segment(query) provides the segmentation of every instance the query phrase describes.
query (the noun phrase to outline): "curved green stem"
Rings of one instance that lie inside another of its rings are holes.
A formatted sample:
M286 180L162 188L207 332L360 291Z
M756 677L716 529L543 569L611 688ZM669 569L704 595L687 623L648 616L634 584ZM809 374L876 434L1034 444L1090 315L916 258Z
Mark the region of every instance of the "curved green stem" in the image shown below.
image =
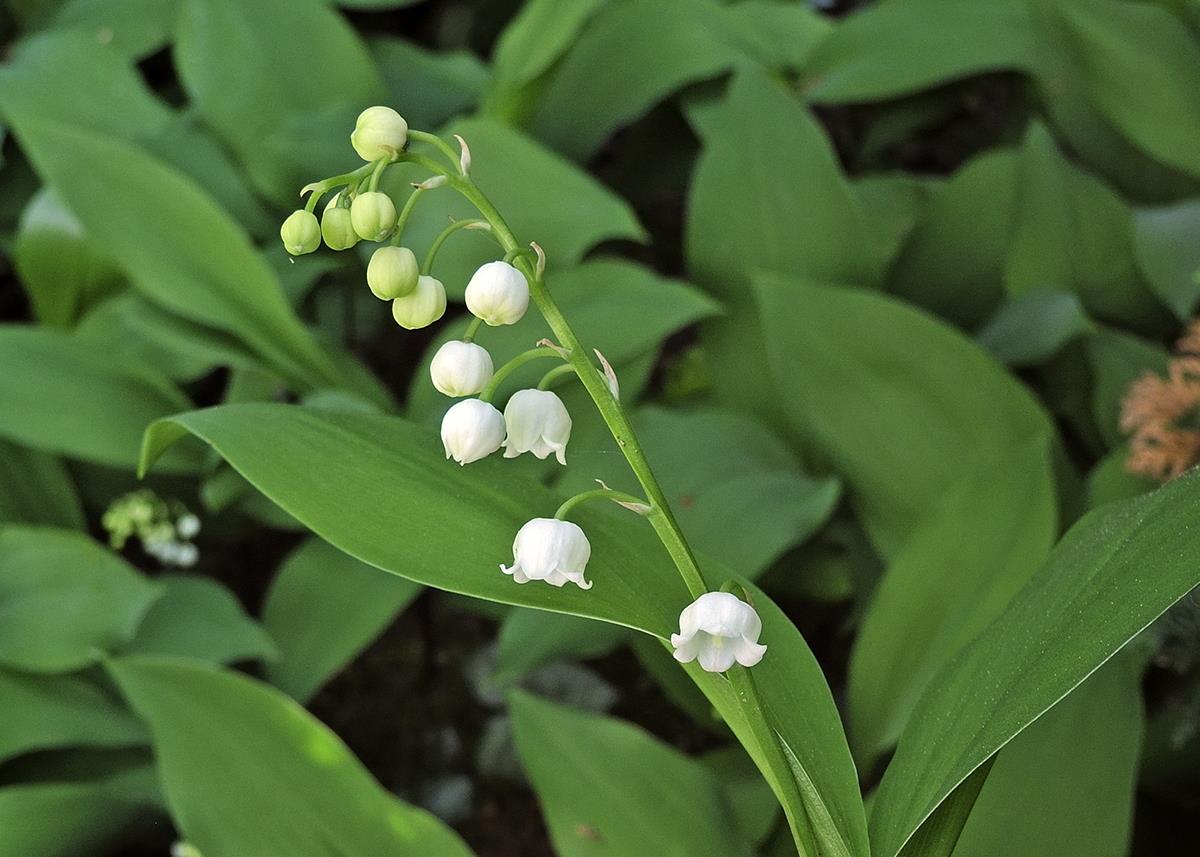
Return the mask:
M449 160L453 166L453 174L458 175L459 155L444 139L437 135L426 132L410 129L408 133L409 138L414 140L432 145L439 149Z
M420 198L427 191L422 188L414 188L401 210L397 219L390 242L394 246L398 246L401 242L407 222Z
M462 338L462 341L468 343L472 342L483 324L483 320L477 317L473 317L467 329Z
M428 250L420 271L421 275L430 275L435 257L441 247L450 236L459 230L487 223L484 221L469 219L452 221L435 239Z
M381 179L384 172L391 162L389 158L383 158L377 161L371 174L368 190L372 192L377 191Z
M537 386L537 390L548 390L553 383L559 378L565 375L575 373L575 367L568 363L556 367L547 372L539 382Z
M549 347L540 346L517 355L495 371L492 378L479 396L481 401L490 402L501 382L516 369L525 364L534 360L549 358L562 358L561 354Z
M607 499L620 504L632 504L649 509L650 505L645 499L623 492L607 488L599 488L583 492L572 497L561 504L554 514L555 519L564 520L569 512L576 506L584 502L594 499Z

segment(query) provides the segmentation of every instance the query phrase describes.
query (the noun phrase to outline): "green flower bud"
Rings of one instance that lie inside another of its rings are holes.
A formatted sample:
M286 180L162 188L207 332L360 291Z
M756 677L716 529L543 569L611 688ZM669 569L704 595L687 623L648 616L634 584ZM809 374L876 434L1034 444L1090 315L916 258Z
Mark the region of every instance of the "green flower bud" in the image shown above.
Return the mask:
M394 204L389 196L380 192L367 192L361 194L354 199L350 209L353 227L358 235L364 240L379 241L387 237L396 224L397 214Z
M391 300L408 296L417 288L418 283L419 267L414 253L406 247L385 246L376 250L369 261L367 271L367 280L372 293L381 300Z
M356 152L366 161L371 162L386 157L394 160L404 148L407 142L408 126L405 120L394 110L385 106L373 106L363 111L357 119L355 129L351 136L351 142Z
M410 330L422 328L432 324L442 317L446 308L446 295L442 283L435 278L423 275L418 278L417 286L411 295L393 300L392 307L394 318L399 325Z
M305 210L297 210L286 218L280 229L280 235L286 250L292 256L304 255L315 251L319 247L321 239L321 227L315 215Z
M321 222L321 232L326 245L335 250L348 250L357 244L359 237L353 227L350 210L340 206L341 194L336 194L325 208Z

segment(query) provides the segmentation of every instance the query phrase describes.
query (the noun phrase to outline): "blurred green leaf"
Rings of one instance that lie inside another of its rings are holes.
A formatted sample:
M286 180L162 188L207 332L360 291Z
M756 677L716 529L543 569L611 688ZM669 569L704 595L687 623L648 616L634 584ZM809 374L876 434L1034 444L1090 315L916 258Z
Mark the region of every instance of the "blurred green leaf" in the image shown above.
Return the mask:
M1159 487L1157 483L1137 474L1130 473L1125 466L1129 451L1127 447L1121 446L1111 451L1094 466L1087 478L1087 487L1086 508L1090 510L1110 502L1132 498Z
M547 613L543 611L514 608L502 620L498 636L494 680L502 687L557 659L582 659L606 654L618 646L629 636L627 630L618 626L571 615Z
M398 801L381 787L335 735L280 691L246 677L186 660L141 656L109 661L109 669L134 708L148 723L172 815L184 837L204 854L247 857L276 853L297 857L338 857L348 854L436 857L469 857L470 852L458 836L424 811Z
M138 803L112 796L103 785L67 783L0 787L0 827L5 833L0 840L0 857L73 857L88 853L103 853L108 845L113 845L122 830L137 820L145 817L146 809Z
M1125 438L1119 427L1121 404L1133 382L1148 371L1165 376L1169 356L1161 346L1114 329L1100 328L1087 338L1085 344L1088 361L1092 374L1092 414L1099 431L1110 449L1120 445Z
M163 589L140 575L135 569L85 536L68 531L34 527L8 526L0 529L0 665L33 672L64 672L90 665L132 638L138 624Z
M245 404L195 411L155 424L146 436L145 463L190 431L207 442L260 491L336 547L369 564L421 583L490 600L594 617L665 636L687 599L684 587L648 526L583 508L578 515L594 550L587 574L595 582L592 591L516 584L497 567L510 561L512 540L520 525L533 516L552 514L561 499L532 481L521 477L497 457L462 468L446 462L435 433L399 419L373 415L312 410L294 406ZM319 482L310 478L315 469L323 475Z
M1200 575L1192 558L1200 547L1197 529L1190 524L1200 512L1200 473L1185 476L1151 494L1103 507L1084 516L1066 535L1043 566L1009 604L1005 611L931 682L916 707L877 794L872 813L872 852L879 857L894 857L925 820L962 781L1081 682L1165 610L1200 583Z
M1182 322L1188 320L1193 314L1200 296L1200 201L1189 201L1170 206L1136 211L1134 244L1137 264L1152 290L1175 314Z
M765 276L757 281L770 364L793 431L828 457L849 486L850 498L879 552L890 557L908 540L917 525L940 503L945 491L969 474L1003 460L1013 450L1054 434L1050 420L1036 399L978 347L956 331L894 299L864 291L813 285L799 281Z
M736 821L746 838L757 845L761 844L774 828L780 817L780 812L768 785L750 758L741 747L732 746L707 753L699 761L712 771L726 795Z
M0 374L0 436L40 450L117 467L132 468L138 460L138 439L150 421L192 407L188 399L153 369L110 354L104 354L81 339L50 330L18 325L0 325L0 364L7 370ZM164 464L166 472L195 472L199 464L193 449L176 451Z
M247 615L231 592L216 581L201 576L170 574L155 578L163 588L162 596L150 607L131 641L121 649L122 654L148 654L186 657L217 664L249 660L271 660L279 654L275 644L266 631Z
M179 10L180 0L66 0L57 9L50 20L50 26L57 30L82 30L100 44L111 45L118 51L133 58L142 58L162 48L168 42L174 20Z
M1094 329L1077 295L1065 292L1041 289L1031 289L1006 302L975 335L976 342L1004 364L1020 367L1040 364L1051 357L1072 340Z
M265 629L278 644L281 656L266 667L270 682L302 703L310 699L321 687L365 648L420 594L421 587L413 582L369 566L317 538L310 538L287 557L275 576L266 597L262 614Z
M31 751L62 747L128 747L144 744L147 739L145 731L137 719L113 699L87 680L76 676L36 676L0 669L0 695L4 700L5 712L0 724L0 762Z
M369 41L369 47L386 84L389 103L403 106L403 114L411 126L424 129L437 128L453 117L467 112L477 104L489 79L488 70L473 54L466 51L431 51L403 39L380 37Z
M559 706L516 691L508 697L513 726L522 761L537 794L557 853L563 856L652 854L676 857L688 855L726 855L748 857L755 852L737 824L716 776L699 762L686 757L629 723Z
M70 529L84 529L85 521L82 507L70 475L62 462L53 456L0 439L0 522L11 523L44 524Z
M1118 656L1068 695L1000 751L963 830L953 857L995 857L998 853L1016 857L1125 857L1129 852L1133 802L1143 727L1140 663L1134 657Z

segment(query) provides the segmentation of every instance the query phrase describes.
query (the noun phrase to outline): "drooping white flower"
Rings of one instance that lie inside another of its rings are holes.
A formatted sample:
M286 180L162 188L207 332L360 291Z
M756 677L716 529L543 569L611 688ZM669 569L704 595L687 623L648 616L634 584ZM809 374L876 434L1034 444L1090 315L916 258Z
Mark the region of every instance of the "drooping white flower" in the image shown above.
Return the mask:
M461 465L481 460L500 448L505 432L504 418L494 406L478 399L465 399L453 405L444 415L441 426L441 437L447 458L452 458Z
M505 406L504 417L507 429L507 437L504 442L506 458L513 458L525 452L531 452L539 459L544 459L553 452L560 464L565 464L565 450L570 437L572 420L564 404L556 394L550 391L531 389L516 391Z
M746 667L754 666L762 659L767 647L757 642L763 625L754 608L731 593L723 592L710 592L701 596L680 613L680 632L671 636L675 659L683 664L697 659L703 670L710 672L724 672L736 662Z
M441 281L429 276L419 275L415 289L410 294L392 300L392 310L394 319L400 326L410 330L423 328L434 323L444 314L446 307L446 294Z
M452 340L443 344L436 353L430 365L432 383L438 391L447 396L454 397L474 395L482 391L494 374L493 361L488 351L478 344L457 340Z
M514 561L512 567L500 566L503 572L512 576L515 582L523 584L532 580L542 580L558 588L571 581L586 591L593 584L584 577L586 565L590 557L591 547L582 529L572 522L553 518L535 518L522 525L513 542Z
M523 317L528 307L530 295L528 283L522 273L505 261L494 261L482 265L472 276L466 288L465 301L470 312L490 326L514 324Z
M408 125L401 115L391 108L384 106L373 106L363 111L357 119L355 129L351 136L351 144L362 159L369 162L385 157L395 159L407 144Z

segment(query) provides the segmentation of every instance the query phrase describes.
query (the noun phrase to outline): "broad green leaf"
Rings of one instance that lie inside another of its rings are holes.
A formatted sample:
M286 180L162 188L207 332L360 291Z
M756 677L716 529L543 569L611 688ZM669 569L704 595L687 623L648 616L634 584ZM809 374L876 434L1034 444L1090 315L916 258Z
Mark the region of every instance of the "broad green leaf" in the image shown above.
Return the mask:
M218 664L255 659L272 660L278 653L275 644L265 630L247 616L233 594L216 581L201 576L172 574L156 578L163 587L163 594L150 608L141 622L133 639L121 649L123 654L150 654L186 657Z
M980 468L1002 461L1008 452L1054 432L1049 418L1033 396L980 349L956 331L905 304L872 292L820 286L773 277L759 280L759 295L771 369L793 431L827 457L846 481L852 501L879 552L893 556L921 521L938 505L946 490Z
M620 645L629 635L626 628L566 614L557 614L519 608L510 610L501 623L498 635L494 679L498 685L507 685L540 667L555 660L596 657L608 653Z
M1200 575L1192 558L1200 547L1194 521L1200 510L1200 473L1185 476L1151 494L1115 503L1087 514L1066 535L1042 567L1010 603L1002 614L933 679L916 707L877 794L872 813L872 853L878 857L894 857L923 822L964 779L1091 674L1140 631L1200 582Z
M122 53L134 58L144 57L163 47L168 41L174 19L178 13L180 0L66 0L55 12L50 21L52 28L82 30L100 43L109 44Z
M0 787L0 829L5 833L0 839L0 857L76 857L81 854L99 854L115 843L122 830L145 815L146 809L137 803L114 797L102 784L58 784L46 784Z
M0 522L50 525L70 529L84 529L85 522L83 510L70 475L61 460L42 452L22 447L0 439Z
M1130 473L1125 466L1129 451L1127 447L1121 446L1111 451L1095 465L1087 477L1085 507L1090 510L1110 502L1132 498L1157 488L1157 483L1141 475Z
M727 301L728 316L705 327L705 347L714 369L714 387L726 404L755 407L768 414L776 410L775 395L761 379L765 360L759 321L748 298L750 279L757 270L808 276L824 281L869 284L878 279L877 256L862 249L871 245L866 215L856 194L841 172L834 151L814 118L785 88L759 71L743 71L734 78L723 101L692 117L705 144L691 184L685 240L688 272L693 280Z
M389 103L403 106L403 115L412 127L427 129L437 128L451 118L467 112L477 104L489 79L488 70L474 54L467 51L431 51L414 43L397 38L381 37L372 40L368 45L387 86Z
M1007 301L975 335L977 343L1006 365L1021 367L1040 364L1050 358L1072 340L1095 329L1076 294L1056 290L1033 289Z
M877 250L880 270L888 270L897 258L922 215L933 192L939 186L932 181L903 173L868 175L855 181L853 188L870 223L870 233Z
M90 682L75 676L36 676L0 669L0 696L4 701L4 715L0 722L0 762L24 753L60 747L126 747L144 744L147 736L140 723L122 706Z
M374 640L420 593L419 585L367 565L319 539L312 537L286 558L275 577L266 597L262 615L264 627L279 646L280 657L268 665L266 673L272 683L303 703Z
M1169 356L1161 346L1114 329L1100 328L1087 338L1086 345L1087 358L1092 372L1092 413L1095 423L1110 449L1123 443L1124 437L1118 426L1121 403L1133 382L1148 372L1165 375Z
M190 432L207 442L257 489L328 542L366 563L426 585L490 600L594 617L666 637L687 597L683 585L648 526L639 521L627 521L582 508L578 517L593 547L587 574L594 584L592 591L516 584L497 567L511 562L512 537L528 518L552 514L561 499L532 481L516 475L498 456L464 467L446 461L435 432L396 418L267 404L229 405L180 415L152 426L146 439L144 464L148 465L171 443Z
M380 786L336 736L283 693L244 676L182 659L132 656L109 661L108 668L131 704L149 725L159 767L173 817L184 837L203 854L231 857L258 857L275 853L298 857L340 857L353 854L386 857L469 857L470 853L459 837L426 812L398 801Z
M149 607L161 595L161 587L145 578L119 558L86 537L76 533L48 528L9 526L0 529L0 665L33 672L65 672L89 665L129 640Z
M699 760L715 775L727 797L737 824L749 840L759 845L768 837L780 818L780 813L770 788L749 757L741 747L732 746L707 753Z
M754 737L734 687L725 675L704 672L694 662L684 667L737 736L781 801L785 792L780 785L800 771L803 777L800 789L808 822L800 822L819 834L822 854L867 857L869 852L866 823L856 769L846 742L839 713L820 667L794 624L764 593L751 587L752 601L764 625L760 640L769 650L752 674L767 722L780 741L776 752L766 752Z
M701 763L686 757L629 723L558 706L523 693L510 695L510 713L521 759L537 794L557 853L563 856L649 854L678 857L697 855L728 855L748 857L755 852L737 824L716 776Z
M342 16L318 0L257 0L251 4L233 0L185 0L177 23L174 58L183 86L205 120L236 151L260 190L279 199L293 199L301 184L323 177L315 175L299 180L295 189L286 185L297 180L291 165L306 162L307 153L288 151L289 139L298 129L290 123L305 123L316 116L326 116L344 124L343 145L347 157L357 159L347 142L356 113L383 98L384 84L365 45Z
M584 171L516 130L486 119L468 119L454 123L446 131L464 136L472 151L472 177L502 213L521 242L536 241L547 252L550 282L554 281L555 272L573 268L594 245L607 240L642 240L646 236L630 206ZM439 253L434 274L444 282L450 295L460 298L471 275L479 265L500 255L494 240L482 233L469 231L456 234ZM416 248L426 248L447 223L447 218L478 217L474 207L452 191L441 189L429 194L421 201L406 232L406 243ZM389 187L408 188L400 180L426 178L414 171L396 170L388 175ZM403 113L402 103L395 106Z
M148 422L192 406L185 396L152 369L91 347L86 341L58 332L26 326L0 325L0 365L6 368L0 375L0 436L39 450L128 469L137 463L138 440ZM164 463L166 472L193 472L199 466L195 456L182 449Z
M1120 656L1102 668L1000 751L963 830L953 857L993 857L999 853L1015 857L1124 857L1128 854L1134 796L1143 726L1140 665L1135 658Z
M1195 240L1200 233L1200 202L1190 201L1160 208L1138 210L1135 215L1134 245L1139 269L1156 295L1183 321L1191 317L1200 297L1200 241Z
M1200 154L1194 142L1200 138L1200 46L1184 24L1168 11L1148 4L1133 4L1111 0L1061 0L1055 5L1069 38L1058 47L1070 54L1080 69L1090 98L1107 119L1139 147L1165 163L1195 175L1200 175Z
M881 0L845 18L815 52L803 71L808 97L824 103L877 101L904 95L972 75L1001 70L1020 69L1030 64L1033 49L1029 16L1025 0L988 0L967 4L954 0Z
M995 464L986 464L945 489L944 495L894 556L865 614L852 654L848 684L850 731L857 759L864 768L895 743L926 683L966 644L988 625L1041 565L1058 535L1056 492L1048 446L1044 436L1004 454Z
M287 304L278 283L242 231L207 194L182 175L130 144L24 114L14 121L20 140L44 179L53 184L89 234L128 275L135 286L150 299L191 320L211 325L235 336L285 378L303 386L337 385L340 377Z

